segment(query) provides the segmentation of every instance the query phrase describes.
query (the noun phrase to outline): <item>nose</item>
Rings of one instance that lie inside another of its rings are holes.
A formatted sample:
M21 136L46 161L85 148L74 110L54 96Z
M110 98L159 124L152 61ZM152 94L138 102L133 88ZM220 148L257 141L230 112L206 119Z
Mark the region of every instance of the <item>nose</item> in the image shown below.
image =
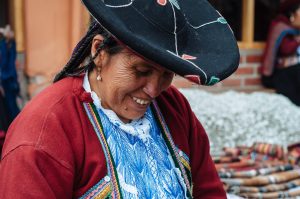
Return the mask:
M143 89L143 90L147 95L153 99L158 96L161 92L162 91L161 86L160 78L158 78L160 77L156 78L153 77L149 79L146 84L144 88Z

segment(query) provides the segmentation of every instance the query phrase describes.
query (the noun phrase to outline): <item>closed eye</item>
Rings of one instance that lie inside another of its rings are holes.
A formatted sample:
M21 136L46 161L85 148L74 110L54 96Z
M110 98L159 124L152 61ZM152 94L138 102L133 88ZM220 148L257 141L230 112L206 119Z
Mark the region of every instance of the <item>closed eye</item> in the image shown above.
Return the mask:
M135 69L137 76L141 76L145 77L143 76L148 76L152 74L153 71L154 70L146 66L137 66Z
M136 74L139 76L143 76L143 77L151 75L152 71L148 70L150 71L136 71Z

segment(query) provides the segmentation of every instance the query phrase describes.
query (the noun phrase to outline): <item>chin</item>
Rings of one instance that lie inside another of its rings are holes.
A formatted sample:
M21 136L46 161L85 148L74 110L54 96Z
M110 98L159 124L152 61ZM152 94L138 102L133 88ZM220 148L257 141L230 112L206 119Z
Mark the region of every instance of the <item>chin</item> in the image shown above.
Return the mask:
M121 120L125 123L128 123L133 120L136 120L144 116L145 112L141 113L138 113L140 114L134 113L130 113L132 114L128 113L120 115L117 116L121 119L119 120Z
M127 116L129 117L126 118L129 118L131 120L135 120L139 119L144 116L144 115L146 111L145 111L141 113L133 113Z
M141 114L137 115L133 116L132 115L131 120L135 120L139 119L144 116L144 114Z

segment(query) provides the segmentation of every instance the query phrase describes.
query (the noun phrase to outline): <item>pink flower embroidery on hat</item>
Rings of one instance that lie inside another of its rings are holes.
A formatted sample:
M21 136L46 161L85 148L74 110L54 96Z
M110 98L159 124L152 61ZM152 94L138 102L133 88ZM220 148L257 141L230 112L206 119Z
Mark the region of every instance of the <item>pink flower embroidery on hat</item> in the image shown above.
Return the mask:
M184 54L182 55L182 59L189 60L194 60L198 58L190 55Z
M167 0L157 0L157 3L162 6L165 6L167 4Z
M201 84L201 81L199 76L197 75L186 75L183 77L189 80L194 83L199 84Z

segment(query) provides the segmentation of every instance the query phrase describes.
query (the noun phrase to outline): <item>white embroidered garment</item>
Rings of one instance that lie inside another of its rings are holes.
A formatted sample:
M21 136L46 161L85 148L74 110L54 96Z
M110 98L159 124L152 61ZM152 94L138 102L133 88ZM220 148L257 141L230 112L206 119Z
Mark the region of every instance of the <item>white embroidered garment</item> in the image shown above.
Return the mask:
M103 108L99 99L95 93L90 89L87 74L84 79L84 89L88 92L90 92L101 119L104 133L114 161L122 194L124 198L134 198L138 199L143 198L148 199L152 198L163 199L177 198L180 199L185 198L185 185L181 176L179 169L176 168L167 146L162 136L161 132L153 115L152 111L149 106L143 117L126 124L122 122L114 112Z

